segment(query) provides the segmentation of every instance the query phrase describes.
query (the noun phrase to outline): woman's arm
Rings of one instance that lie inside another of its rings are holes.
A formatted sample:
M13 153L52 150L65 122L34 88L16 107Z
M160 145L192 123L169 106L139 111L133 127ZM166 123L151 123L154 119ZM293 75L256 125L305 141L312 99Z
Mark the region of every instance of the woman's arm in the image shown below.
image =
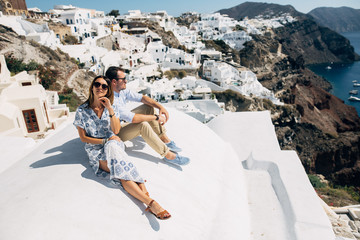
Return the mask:
M103 139L95 138L87 136L85 130L79 127L77 127L79 136L81 141L86 143L97 144L103 144Z
M103 98L99 98L100 102L104 105L103 106L107 108L109 113L110 119L110 126L112 130L115 134L118 134L120 130L121 127L119 118L116 117L115 114L114 110L111 104L109 99L105 97L101 97Z
M109 114L109 115L113 117L110 117L110 125L112 130L115 134L118 134L120 130L121 126L119 118L116 117L114 111L112 107L109 110L108 108Z
M85 130L79 127L77 127L79 136L81 141L86 143L97 144L104 144L104 139L96 138L91 137L87 136ZM120 142L121 141L119 137L116 135L114 135L107 139L110 140L115 140Z

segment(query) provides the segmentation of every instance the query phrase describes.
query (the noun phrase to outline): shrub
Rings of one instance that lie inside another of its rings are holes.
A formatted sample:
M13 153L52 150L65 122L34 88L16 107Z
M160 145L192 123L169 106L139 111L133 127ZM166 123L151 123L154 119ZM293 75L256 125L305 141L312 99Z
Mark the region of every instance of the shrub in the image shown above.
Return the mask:
M5 57L6 63L9 70L11 72L15 74L21 72L25 70L26 65L27 64L23 63L23 60L17 59L11 56L9 57Z
M37 70L39 67L41 65L33 60L31 60L27 65L26 63L25 69L26 71L30 71Z
M28 64L24 63L22 59L17 59L11 56L7 57L5 57L5 58L7 65L8 68L11 73L16 74L23 71L28 71L37 70L40 65L41 64L39 64L33 60L31 60Z
M174 78L174 75L172 71L166 71L164 74L166 78L170 79Z
M178 77L181 79L187 76L187 73L183 70L182 70L178 72Z
M70 45L74 45L78 43L78 39L75 37L71 35L67 35L66 37L65 35L64 41L65 43Z
M314 188L325 188L326 186L326 184L322 182L321 182L319 177L315 175L309 174L308 177L311 183Z
M49 67L45 67L41 65L40 65L38 69L39 71L39 76L41 85L46 89L49 89L51 85L55 83L56 82L56 78L58 74L59 73L55 70L50 69Z
M50 48L43 45L40 46L40 51L49 56L50 60L54 60L52 59L59 61L61 61L61 59L59 55L58 55L56 51L55 51Z
M83 102L81 100L75 93L71 92L72 93L60 93L59 96L59 103L62 104L66 104L69 108L71 112L76 111L77 107ZM72 89L70 90L72 91Z

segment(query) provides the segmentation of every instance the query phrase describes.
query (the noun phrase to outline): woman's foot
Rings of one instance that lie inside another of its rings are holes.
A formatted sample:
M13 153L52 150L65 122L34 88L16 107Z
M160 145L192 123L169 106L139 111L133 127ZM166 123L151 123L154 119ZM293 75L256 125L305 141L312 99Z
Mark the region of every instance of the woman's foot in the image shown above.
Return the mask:
M163 220L167 219L171 217L170 213L169 213L159 205L156 201L152 200L151 201L146 209L146 211L148 211L154 215L159 219Z

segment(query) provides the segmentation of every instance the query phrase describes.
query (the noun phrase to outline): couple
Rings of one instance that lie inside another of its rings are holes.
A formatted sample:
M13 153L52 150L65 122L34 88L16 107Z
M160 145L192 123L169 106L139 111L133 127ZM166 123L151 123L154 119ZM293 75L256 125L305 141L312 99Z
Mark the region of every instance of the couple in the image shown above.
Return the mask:
M169 114L163 106L152 99L146 96L129 91L126 87L127 82L124 71L120 68L116 67L110 67L107 71L106 76L97 76L92 82L89 89L89 98L85 103L78 107L75 117L74 124L77 128L80 139L85 143L85 149L88 155L91 166L97 175L102 175L110 172L110 179L116 184L120 185L130 194L148 206L146 210L150 212L160 219L167 219L172 216L150 197L143 180L136 168L128 159L128 157L124 150L124 146L123 142L134 138L141 135L148 144L163 157L166 162L178 165L185 165L189 163L189 159L178 154L181 149L177 147L175 143L169 139L165 133L164 125L169 118ZM130 112L125 109L126 100L141 102L145 104ZM154 107L159 109L159 115L154 113ZM121 125L120 119L127 121Z

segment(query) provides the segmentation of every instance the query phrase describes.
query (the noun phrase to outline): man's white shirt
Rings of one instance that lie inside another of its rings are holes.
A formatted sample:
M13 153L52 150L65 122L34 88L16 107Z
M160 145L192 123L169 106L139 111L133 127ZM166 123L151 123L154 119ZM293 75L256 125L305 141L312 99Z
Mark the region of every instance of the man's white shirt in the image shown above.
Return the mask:
M141 102L143 95L132 91L128 89L123 89L125 90L122 90L118 93L114 91L114 101L113 105L116 105L115 109L117 109L120 116L120 120L122 120L128 122L132 122L133 116L134 118L135 113L131 112L131 110L127 109L126 104L127 102L132 101L137 102Z

